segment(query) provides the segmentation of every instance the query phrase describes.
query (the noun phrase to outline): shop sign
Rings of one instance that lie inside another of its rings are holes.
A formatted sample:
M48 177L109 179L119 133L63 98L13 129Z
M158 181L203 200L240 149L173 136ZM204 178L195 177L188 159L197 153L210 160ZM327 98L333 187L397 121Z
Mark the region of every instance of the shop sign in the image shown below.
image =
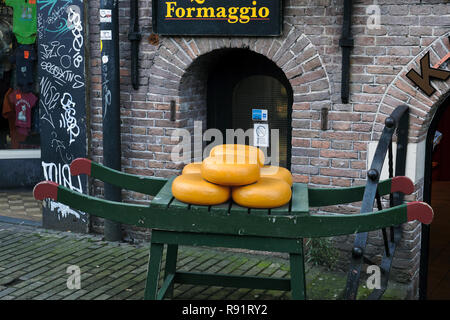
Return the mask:
M406 74L406 78L407 77L424 92L429 96L433 95L436 90L431 83L431 79L436 79L440 80L445 81L450 77L450 71L438 69L437 66L433 67L430 66L430 52L428 52L421 58L420 62L421 74L412 69ZM448 55L445 58L446 60L450 58Z
M282 32L282 0L160 0L154 0L152 9L153 17L153 31L158 34L165 35L210 35L233 36L279 36Z

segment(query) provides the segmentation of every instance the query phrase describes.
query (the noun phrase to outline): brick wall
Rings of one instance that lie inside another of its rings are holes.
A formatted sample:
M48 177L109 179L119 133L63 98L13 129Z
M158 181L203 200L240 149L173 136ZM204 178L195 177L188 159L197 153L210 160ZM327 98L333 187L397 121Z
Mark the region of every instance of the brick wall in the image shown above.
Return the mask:
M139 4L140 26L143 37L140 47L140 89L132 90L130 79L130 45L127 39L129 10L129 1L120 1L120 23L122 147L122 167L125 172L143 175L168 176L179 174L181 167L171 163L169 154L176 141L170 141L171 132L177 128L188 128L192 133L194 120L206 120L205 94L209 53L225 48L245 48L264 55L276 63L290 81L294 94L292 121L292 171L296 181L321 186L351 186L364 184L366 177L368 143L379 138L385 118L398 104L407 103L411 108L410 142L417 142L424 139L439 97L449 90L450 80L446 82L432 81L437 91L431 98L423 94L404 76L411 68L420 70L418 62L427 51L431 53L431 64L435 63L449 51L450 8L448 1L390 0L377 0L381 10L381 29L367 29L367 6L374 4L372 0L354 1L352 33L355 41L351 59L350 104L340 103L341 50L338 44L341 33L343 1L321 0L284 0L284 31L282 36L274 38L161 37L157 45L151 45L147 39L151 33L151 1L141 0ZM102 162L101 87L98 11L99 0L89 1L89 15L91 62L91 110L92 156L95 161ZM418 278L420 224L413 222L404 225L403 239L394 259L394 278L417 285ZM379 256L381 240L379 233L374 232L368 245L373 257ZM354 236L336 238L337 247L347 256ZM351 213L359 211L358 204L321 209L327 211ZM328 131L320 130L320 110L325 107L329 109ZM124 201L147 202L149 198L133 193L124 192ZM176 121L170 121L170 100L175 100L177 109ZM93 183L92 194L102 195L101 183ZM417 192L412 198L421 199L422 181L416 181ZM136 237L142 234L142 230L128 229L130 236ZM93 220L94 230L101 231L101 221Z

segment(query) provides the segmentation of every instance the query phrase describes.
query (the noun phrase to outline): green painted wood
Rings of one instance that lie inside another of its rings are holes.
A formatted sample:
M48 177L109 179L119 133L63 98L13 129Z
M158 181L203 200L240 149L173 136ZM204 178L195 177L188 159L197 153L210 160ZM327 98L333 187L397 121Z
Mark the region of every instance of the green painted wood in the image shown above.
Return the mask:
M169 205L170 210L171 209L175 208L178 209L182 209L189 210L190 204L182 202L174 198L173 198Z
M378 184L378 189L380 196L383 196L391 193L391 185L392 179L385 179L387 180L380 181Z
M191 205L190 208L190 210L197 211L208 212L210 210L210 206L195 205Z
M305 275L303 254L299 254L291 253L290 256L290 261L291 283L291 289L292 299L297 300L305 300L306 298Z
M175 275L175 282L184 284L212 286L231 287L244 288L259 289L278 290L290 291L290 279L274 278L267 278L252 276L239 276L216 274L185 272L177 272Z
M176 177L171 177L160 190L153 199L150 204L150 207L159 208L167 208L172 200L173 198L171 190L173 181Z
M97 216L122 223L148 228L152 228L184 232L199 232L289 238L312 237L324 237L370 231L398 225L407 222L407 213L406 204L378 211L368 213L345 215L332 215L278 216L274 215L266 216L248 214L246 211L234 211L230 216L216 211L205 212L180 209L172 209L168 210L167 206L147 206L115 202L96 198L73 191L63 186L58 186L57 201L65 204L74 209L80 210Z
M169 276L172 276L172 279L176 271L177 258L178 254L178 244L171 244L167 245L166 257L166 261L164 271L164 279L166 279L166 281ZM173 284L167 288L167 294L165 293L164 292L163 297L167 295L170 297L174 296L173 295ZM158 231L157 230L153 230L153 232L152 237L154 233Z
M291 210L291 214L300 215L305 215L309 213L309 205L308 188L306 184L296 183L294 183L292 189Z
M335 205L355 202L362 201L364 193L365 186L354 186L356 187L340 188L308 188L309 202L309 207L315 207ZM379 182L378 187L379 192L381 196L389 194L391 189L391 178L383 181Z
M249 211L250 214L263 215L269 215L269 210L271 209L264 209L254 208L250 208Z
M229 202L218 205L212 206L211 205L210 210L211 212L220 213L226 215L230 214L229 213L230 207L232 203L231 199Z
M270 211L270 215L289 215L290 213L290 203L289 203L285 205L280 207L275 208L271 208Z
M129 174L116 170L107 167L95 162L91 162L91 177L95 178L113 185L126 189L153 196L157 194L167 181L167 178L153 177L148 177L140 176Z
M145 290L144 297L145 300L155 300L157 297L157 292L159 276L160 267L162 259L163 251L165 245L157 243L152 243L150 249L149 263Z
M172 245L184 245L207 246L216 247L239 248L262 251L281 252L287 252L302 253L303 247L302 239L290 239L263 237L251 236L242 236L218 234L206 233L180 232L175 232L159 230L154 230L152 237L152 243L158 243Z
M249 210L248 208L244 207L241 206L233 202L231 205L230 210L230 214L234 216L234 215L239 214L248 214Z
M163 283L157 295L156 301L157 300L162 300L165 298L164 297L172 295L173 288L175 276L175 274L168 274Z

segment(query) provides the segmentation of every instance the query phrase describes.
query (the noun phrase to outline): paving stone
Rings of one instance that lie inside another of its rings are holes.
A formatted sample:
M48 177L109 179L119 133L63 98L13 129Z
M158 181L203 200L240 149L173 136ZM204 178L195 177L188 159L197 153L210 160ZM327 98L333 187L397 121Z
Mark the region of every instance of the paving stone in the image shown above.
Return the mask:
M11 287L9 288L7 288L1 291L0 292L0 298L2 298L2 297L7 295L10 294L16 290L18 289Z
M80 300L105 299L120 300L124 299L142 300L144 295L149 255L149 244L132 245L127 243L113 243L105 242L97 235L85 235L0 223L0 300L19 299L48 300ZM177 270L196 272L287 278L290 276L288 260L276 257L237 252L215 248L180 246L177 264ZM290 299L290 293L274 290L235 288L225 288L218 286L196 286L175 283L173 299ZM67 280L70 275L66 272L69 265L78 265L81 271L81 289L73 290L67 289ZM308 267L307 286L322 272ZM163 280L165 257L165 251L159 281L160 285ZM318 286L309 285L313 291Z

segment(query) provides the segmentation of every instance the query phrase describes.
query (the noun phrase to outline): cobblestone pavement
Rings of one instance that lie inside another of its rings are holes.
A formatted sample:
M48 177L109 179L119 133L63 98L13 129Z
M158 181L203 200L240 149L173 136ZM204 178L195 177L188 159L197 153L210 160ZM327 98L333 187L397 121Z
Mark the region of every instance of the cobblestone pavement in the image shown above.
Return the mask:
M0 215L18 219L22 219L34 221L39 222L42 220L42 201L35 200L33 194L32 189L19 189L15 190L0 190Z
M0 223L0 300L18 299L55 300L127 299L136 300L143 299L149 251L149 243L135 245L124 243L115 243L103 241L100 235L85 235L47 230L28 226ZM289 262L283 258L264 255L257 255L225 250L180 246L177 268L186 271L281 277L289 277ZM290 293L282 291L198 286L174 284L174 299L201 299L220 300L245 299L249 300L270 299L290 299ZM310 268L307 273L307 291L310 299L335 299L345 286L345 277L322 273ZM81 289L68 289L67 282L70 275L66 269L72 265L78 266L81 271ZM324 289L319 282L329 279Z

